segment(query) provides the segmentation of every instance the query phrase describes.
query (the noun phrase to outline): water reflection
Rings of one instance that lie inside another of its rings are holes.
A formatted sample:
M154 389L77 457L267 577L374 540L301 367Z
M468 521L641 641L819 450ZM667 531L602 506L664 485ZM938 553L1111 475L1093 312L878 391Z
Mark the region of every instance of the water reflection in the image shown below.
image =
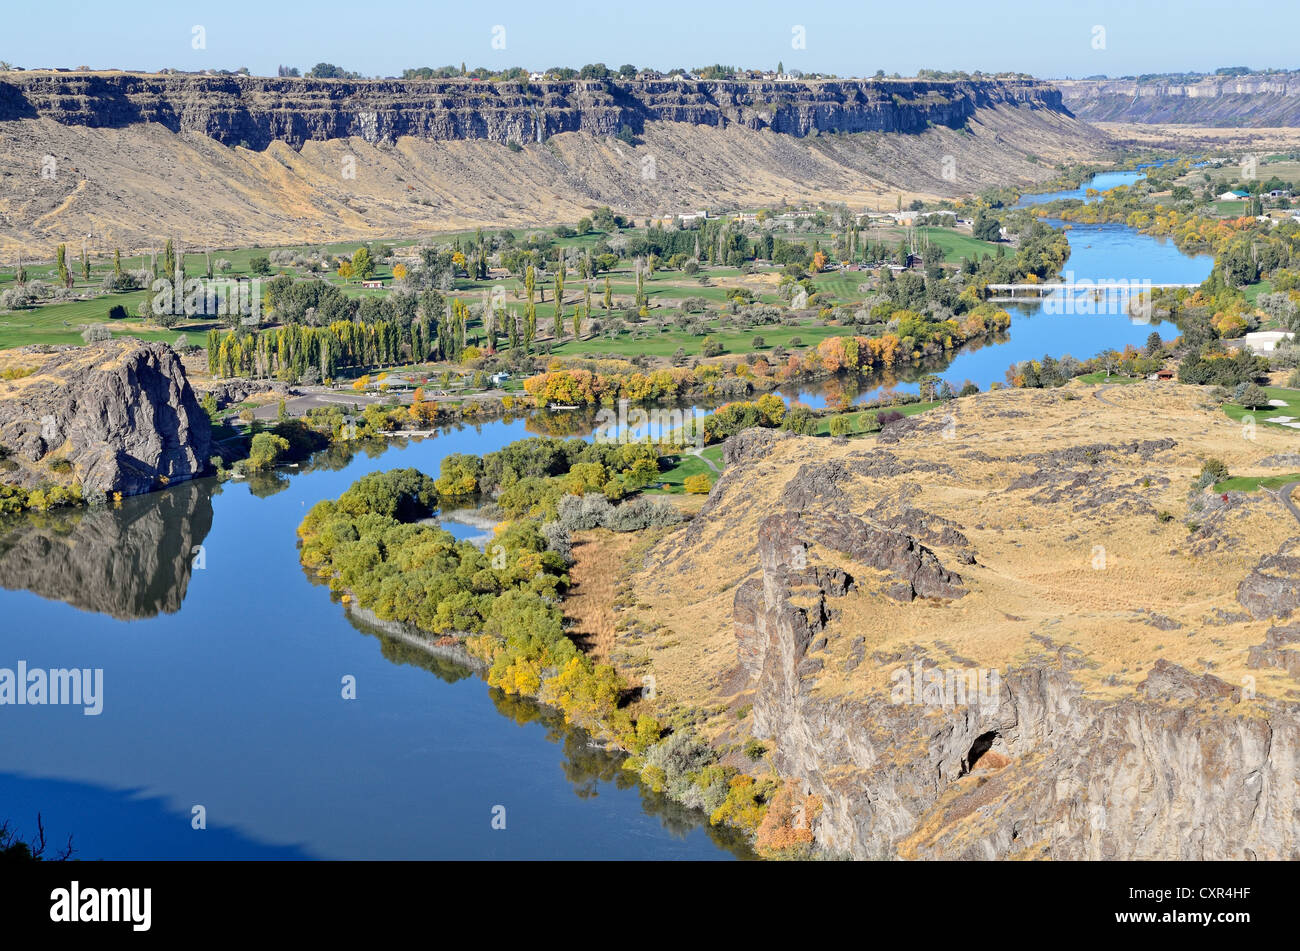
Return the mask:
M605 749L603 745L593 741L589 733L566 723L562 714L533 700L488 687L487 692L497 712L518 726L537 724L544 728L547 740L562 749L561 769L575 796L584 800L599 797L602 785L611 785L618 790L634 790L640 795L643 814L656 818L664 830L680 841L699 828L704 830L712 843L739 859L757 859L744 836L735 829L710 825L703 811L688 808L642 784L633 772L622 768L627 755ZM440 648L424 635L400 625L368 618L365 611L350 607L344 614L359 632L378 639L383 657L395 665L410 665L428 671L446 683L453 683L474 676L474 660L465 655L463 662L455 659L461 648Z
M106 614L125 621L179 612L194 568L202 565L202 544L213 524L212 495L221 490L213 479L188 482L161 492L125 499L119 507L100 506L10 517L0 522L0 588L30 591L46 599L65 602L82 610Z

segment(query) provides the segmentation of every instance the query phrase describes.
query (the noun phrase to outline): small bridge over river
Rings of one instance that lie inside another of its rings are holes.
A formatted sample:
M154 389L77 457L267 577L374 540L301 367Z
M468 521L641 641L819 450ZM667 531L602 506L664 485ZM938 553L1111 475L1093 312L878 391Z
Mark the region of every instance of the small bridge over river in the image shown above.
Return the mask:
M991 300L1013 300L1025 298L1041 298L1057 292L1076 293L1094 292L1098 294L1123 293L1141 293L1154 290L1169 289L1192 289L1200 287L1200 283L1170 283L1116 280L1112 281L1053 282L985 285Z

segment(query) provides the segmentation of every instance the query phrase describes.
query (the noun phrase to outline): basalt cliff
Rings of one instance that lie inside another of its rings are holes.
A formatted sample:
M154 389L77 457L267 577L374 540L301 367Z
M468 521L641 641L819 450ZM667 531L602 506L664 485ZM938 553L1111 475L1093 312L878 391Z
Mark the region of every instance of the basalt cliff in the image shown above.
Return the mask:
M1074 118L1051 85L1016 81L624 82L487 83L455 81L361 81L90 73L0 73L0 258L89 235L92 250L153 247L164 236L211 247L321 242L353 237L396 237L474 225L545 226L576 220L602 204L637 218L803 200L892 210L914 196L966 194L990 185L1032 184L1050 178L1057 162L1097 158L1106 147L1106 137Z
M1291 554L1300 526L1272 494L1196 490L1202 458L1215 455L1243 474L1268 474L1289 437L1263 426L1254 442L1194 388L1149 384L1098 390L1076 384L1061 391L1007 391L970 397L888 426L878 436L830 441L751 429L726 444L724 473L694 521L657 543L634 578L635 604L622 629L639 633L615 655L654 681L662 703L713 711L699 728L726 760L757 775L780 776L796 799L791 832L830 854L873 859L1300 859L1300 637L1292 616L1300 606L1300 561ZM740 753L757 739L765 753L757 762ZM1174 438L1150 436L1157 413Z
M1214 127L1288 127L1300 125L1300 78L1289 74L1275 76L1206 78L1193 82L1149 80L1064 80L1057 83L1067 107L1087 122L1185 124Z
M0 480L32 489L47 482L79 485L88 498L135 495L186 481L204 473L210 461L211 431L208 416L198 403L177 354L165 344L119 339L85 347L26 347L2 352L0 366L7 378L0 380L0 445L5 450L0 465Z
M918 133L935 124L959 129L982 109L1023 106L1065 113L1058 89L1029 81L945 82L885 80L794 82L661 81L479 82L463 80L330 80L116 74L35 73L21 78L0 79L0 121L46 118L62 124L102 128L121 128L151 122L177 133L194 132L224 145L263 149L276 140L297 148L309 141L356 137L372 142L409 137L434 140L487 140L503 144L537 142L566 131L613 137L625 125L640 133L649 121L722 127L730 124L799 137L822 132Z

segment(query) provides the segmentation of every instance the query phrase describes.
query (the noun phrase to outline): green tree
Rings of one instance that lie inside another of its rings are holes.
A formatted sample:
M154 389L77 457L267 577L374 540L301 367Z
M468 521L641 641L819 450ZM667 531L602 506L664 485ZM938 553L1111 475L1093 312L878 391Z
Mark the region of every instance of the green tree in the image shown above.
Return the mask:
M1257 384L1251 383L1245 387L1239 402L1245 408L1252 409L1268 405L1269 398L1265 390Z
M56 265L60 280L65 287L72 287L72 278L67 265L66 256L66 244L59 244L56 249Z
M997 242L1000 238L1000 223L996 217L988 214L986 210L982 208L977 213L973 226L973 236L978 240L990 242Z
M250 453L248 459L248 466L255 470L262 470L273 466L289 450L290 444L284 437L267 432L260 432L253 436L250 445Z
M368 280L374 273L375 267L369 249L365 246L361 246L353 255L351 261L354 276L361 280Z

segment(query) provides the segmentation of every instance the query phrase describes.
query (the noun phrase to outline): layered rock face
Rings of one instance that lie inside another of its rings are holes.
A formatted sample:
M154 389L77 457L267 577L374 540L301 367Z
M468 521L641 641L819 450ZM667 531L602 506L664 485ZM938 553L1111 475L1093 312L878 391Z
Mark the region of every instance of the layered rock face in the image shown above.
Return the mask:
M189 482L149 498L126 500L119 507L101 506L61 514L59 521L22 517L0 520L0 587L12 590L29 590L46 599L64 601L80 609L102 613L127 621L179 611L194 569L206 567L201 546L211 528L213 517L210 489L202 483Z
M192 479L206 471L211 445L210 423L190 387L178 355L166 344L123 339L82 348L26 348L6 353L7 366L28 374L0 384L0 444L7 448L10 470L3 473L4 480L32 487L46 481L76 482L89 496L111 493L133 495Z
M1045 641L1054 658L989 676L962 672L958 683L932 660L850 654L848 665L875 662L893 666L906 691L860 701L823 697L815 688L826 661L814 654L827 643L821 633L846 595L863 584L834 562L877 568L879 593L895 599L952 601L966 594L961 577L943 567L934 553L905 532L879 527L826 505L834 464L804 467L782 494L807 506L763 519L757 543L761 574L739 586L733 601L738 661L753 688L754 736L775 741L777 767L826 804L814 832L824 848L858 857L1124 859L1300 858L1300 722L1293 712L1265 705L1254 715L1237 715L1243 692L1213 675L1194 676L1182 667L1159 659L1133 699L1115 703L1086 699L1069 673L1082 659L1068 645ZM730 452L733 462L756 451L742 443ZM771 442L773 434L749 433L742 442Z
M1134 80L1067 80L1058 82L1065 104L1079 117L1090 122L1176 123L1226 127L1247 126L1294 126L1300 124L1300 79L1286 77L1272 78L1239 78L1207 79L1194 83L1138 82Z
M835 82L613 81L604 82L490 83L467 81L365 81L138 75L34 73L0 82L0 120L47 118L66 124L114 129L150 121L176 132L197 132L221 143L261 149L278 139L298 148L305 142L356 136L374 142L406 136L437 140L482 139L503 143L540 141L555 134L580 131L610 137L626 124L639 132L647 121L668 121L710 126L734 124L801 137L816 132L921 132L932 124L958 128L983 107L1020 104L1064 112L1059 91L1047 85L1016 81L950 82L871 80Z

